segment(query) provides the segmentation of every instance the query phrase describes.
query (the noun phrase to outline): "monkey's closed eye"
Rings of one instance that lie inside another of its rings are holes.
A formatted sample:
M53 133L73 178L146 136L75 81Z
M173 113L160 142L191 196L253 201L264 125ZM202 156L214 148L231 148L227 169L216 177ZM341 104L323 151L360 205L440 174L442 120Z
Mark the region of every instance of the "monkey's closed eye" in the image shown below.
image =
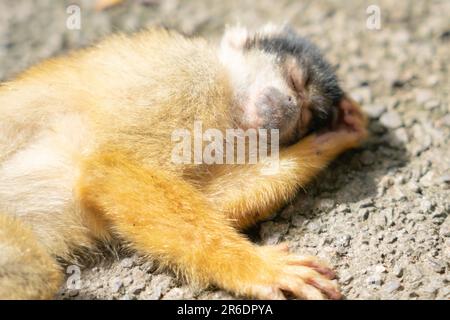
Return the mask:
M305 86L305 79L304 75L302 71L295 62L291 62L288 66L286 71L287 77L287 82L296 94L301 96L304 94Z

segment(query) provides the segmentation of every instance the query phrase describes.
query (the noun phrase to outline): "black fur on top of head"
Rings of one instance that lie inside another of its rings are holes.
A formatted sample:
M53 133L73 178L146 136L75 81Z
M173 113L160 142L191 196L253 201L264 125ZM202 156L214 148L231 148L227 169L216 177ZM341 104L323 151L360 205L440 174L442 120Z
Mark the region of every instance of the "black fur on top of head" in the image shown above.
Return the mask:
M275 55L282 61L289 55L295 58L305 78L305 85L312 107L313 118L310 129L314 130L322 128L330 124L337 115L337 107L344 94L339 84L338 79L332 67L324 58L320 50L311 42L307 39L298 35L296 32L289 27L285 27L281 32L272 34L256 34L254 38L246 42L246 49L250 50L256 48Z

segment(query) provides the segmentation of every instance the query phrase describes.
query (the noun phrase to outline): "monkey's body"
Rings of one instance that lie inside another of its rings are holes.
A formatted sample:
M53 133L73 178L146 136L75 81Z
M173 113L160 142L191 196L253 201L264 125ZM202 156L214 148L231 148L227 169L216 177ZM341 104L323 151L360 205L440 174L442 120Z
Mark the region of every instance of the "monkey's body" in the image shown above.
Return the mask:
M182 176L186 167L176 167L170 160L172 144L169 133L178 128L190 128L195 118L214 128L231 127L226 121L226 100L222 107L218 104L226 95L226 81L221 81L219 70L204 69L197 61L212 65L215 53L207 48L202 40L194 41L162 32L147 33L133 42L125 38L112 38L100 45L101 50L91 49L66 58L55 59L33 68L16 80L1 87L0 99L2 116L0 120L1 135L0 168L0 206L29 222L53 254L70 253L69 246L90 245L91 239L99 236L87 224L85 210L81 208L75 192L81 173L81 161L96 149L113 147L123 151L132 151L135 156L148 164L153 161L163 170ZM204 93L195 90L206 90L217 91L214 109L200 96ZM201 78L212 83L210 88L192 82L195 72L203 72ZM177 59L190 58L194 63L185 63L185 70L180 70ZM174 107L178 99L184 102L189 94L193 104ZM181 109L190 117L182 118L178 113ZM152 52L152 56L146 57L146 52ZM205 110L211 110L211 114L205 114ZM165 70L163 75L156 70Z
M331 273L312 258L289 255L279 248L257 247L240 235L236 229L244 228L270 215L339 153L358 144L364 136L362 118L357 114L351 122L360 121L358 133L341 130L319 136L312 135L280 151L280 172L268 177L260 172L267 164L205 167L197 165L175 165L171 160L172 144L170 133L179 128L192 128L194 120L201 120L204 127L222 130L237 127L230 110L232 88L225 69L219 62L217 52L202 40L185 38L175 33L155 29L130 37L114 37L93 48L42 63L0 87L0 246L0 298L51 298L60 284L61 274L54 260L58 256L69 260L74 248L93 249L96 242L119 238L144 255L151 255L193 281L202 285L212 283L238 294L267 298L281 298L281 289L306 298L321 298L320 289L331 298L339 296L336 286L325 277Z

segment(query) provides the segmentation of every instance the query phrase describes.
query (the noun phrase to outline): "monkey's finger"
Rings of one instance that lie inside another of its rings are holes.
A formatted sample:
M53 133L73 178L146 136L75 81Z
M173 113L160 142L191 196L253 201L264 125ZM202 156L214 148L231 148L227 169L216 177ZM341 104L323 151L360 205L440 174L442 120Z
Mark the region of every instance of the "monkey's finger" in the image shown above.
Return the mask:
M336 275L336 273L327 264L316 257L312 256L293 256L289 258L288 264L291 265L304 266L309 267L315 270L319 273L330 279L335 279Z
M281 283L282 290L289 292L297 298L311 300L324 300L325 296L321 292L321 291L313 286L309 285L301 279L297 278L298 279L286 279Z
M296 267L291 267L293 268L291 272L295 274L308 284L313 286L325 293L330 299L341 299L342 296L337 285L336 281L332 281L328 279L319 273L312 269L307 267L300 266Z

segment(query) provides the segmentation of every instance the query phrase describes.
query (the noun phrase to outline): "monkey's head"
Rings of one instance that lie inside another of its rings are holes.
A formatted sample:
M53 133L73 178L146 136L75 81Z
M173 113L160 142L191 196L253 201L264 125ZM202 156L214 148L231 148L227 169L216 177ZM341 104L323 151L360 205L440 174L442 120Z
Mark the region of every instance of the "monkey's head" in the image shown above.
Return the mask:
M222 39L220 51L220 59L229 72L235 96L233 109L236 123L244 129L253 128L280 129L280 144L291 144L313 130L319 130L330 125L338 119L338 105L343 97L343 92L339 86L337 78L332 67L325 60L317 47L288 27L278 27L269 25L254 33L250 33L247 29L240 27L228 28Z

